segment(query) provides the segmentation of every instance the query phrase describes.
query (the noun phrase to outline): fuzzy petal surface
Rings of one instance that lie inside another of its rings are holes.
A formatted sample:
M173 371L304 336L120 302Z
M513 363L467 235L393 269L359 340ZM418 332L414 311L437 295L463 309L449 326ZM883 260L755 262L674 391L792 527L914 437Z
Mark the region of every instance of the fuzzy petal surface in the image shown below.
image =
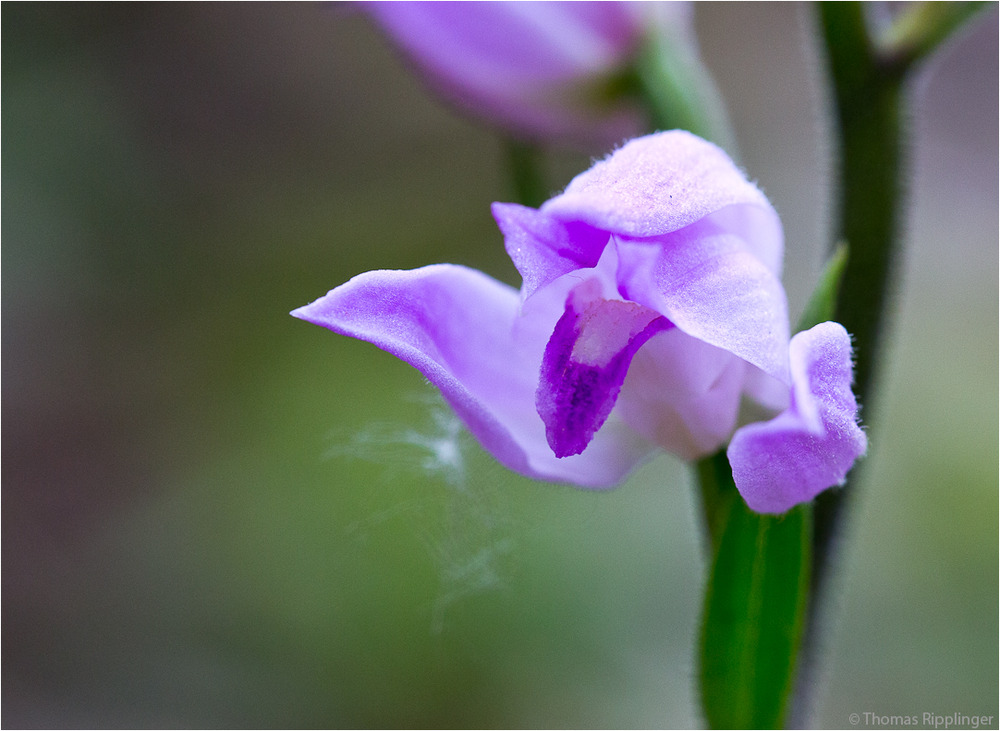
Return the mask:
M578 269L596 267L610 238L608 233L579 222L562 222L535 209L511 203L493 203L492 213L504 237L506 251L523 278L522 295L525 299L563 275Z
M839 323L826 322L795 335L790 346L791 371L793 384L790 407L770 421L753 423L736 430L727 452L736 485L750 509L763 513L782 513L800 503L808 501L827 488L842 484L855 461L867 451L867 437L858 424L858 407L851 388L853 372L850 336Z
M655 447L621 422L607 423L584 453L559 460L547 445L544 425L535 408L535 394L545 341L534 334L516 338L514 324L521 303L517 291L477 271L455 265L436 265L410 271L373 271L358 276L309 305L295 310L292 315L344 335L365 340L413 365L437 388L483 447L505 466L531 478L570 482L590 488L614 485L653 453Z
M688 335L733 354L787 385L791 383L788 371L788 324L787 303L783 287L773 272L747 250L742 239L732 234L718 232L711 224L699 223L670 235L638 241L625 239L616 240L620 263L618 275L619 288L624 297L660 312Z
M541 211L560 220L581 222L602 230L632 238L649 238L671 233L711 217L725 230L743 238L749 251L776 275L780 276L783 242L782 228L776 213L764 195L743 174L720 148L688 132L675 130L634 139L572 180L563 193L542 205Z

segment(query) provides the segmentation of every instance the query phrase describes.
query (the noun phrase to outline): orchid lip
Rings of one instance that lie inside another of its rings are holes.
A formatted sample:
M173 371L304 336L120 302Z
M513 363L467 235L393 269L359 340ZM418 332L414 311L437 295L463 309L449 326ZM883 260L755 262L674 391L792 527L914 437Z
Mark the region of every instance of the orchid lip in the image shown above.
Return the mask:
M633 302L602 298L600 280L594 277L575 287L567 298L565 308L545 348L536 398L536 407L546 427L546 438L554 454L560 458L582 453L609 416L619 395L632 359L639 348L655 334L673 327L670 321L655 311Z

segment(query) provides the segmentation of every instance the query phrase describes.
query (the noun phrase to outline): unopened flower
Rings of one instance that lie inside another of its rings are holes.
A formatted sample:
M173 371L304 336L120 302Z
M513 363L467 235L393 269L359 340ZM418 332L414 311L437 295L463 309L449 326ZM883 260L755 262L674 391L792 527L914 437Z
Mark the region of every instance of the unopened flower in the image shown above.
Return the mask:
M569 139L590 143L613 144L643 131L643 112L633 95L624 93L623 80L648 33L667 34L684 59L695 56L690 3L572 2L476 2L372 2L362 6L393 40L436 93L467 113L528 139Z
M415 366L434 384L481 444L507 467L531 477L597 487L612 486L661 448L690 460L713 453L733 437L729 452L737 487L753 510L779 513L841 481L866 446L850 387L852 372L850 339L841 326L828 322L790 340L786 300L779 277L784 241L780 221L770 203L719 148L686 132L673 131L635 139L573 180L564 192L536 209L497 203L492 208L511 258L524 279L520 292L470 268L441 264L410 271L375 271L360 275L293 314L297 317L370 342ZM745 397L778 415L770 421L736 427L740 403Z

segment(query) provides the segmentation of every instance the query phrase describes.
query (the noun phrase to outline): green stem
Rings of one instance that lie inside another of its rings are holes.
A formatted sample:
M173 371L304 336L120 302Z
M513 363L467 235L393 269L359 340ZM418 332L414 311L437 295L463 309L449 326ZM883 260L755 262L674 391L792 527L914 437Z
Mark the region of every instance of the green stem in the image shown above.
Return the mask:
M848 242L850 252L835 310L835 317L853 335L856 355L856 392L863 405L867 400L886 318L886 304L897 263L898 213L902 201L903 145L901 123L902 75L898 66L884 65L868 37L860 3L820 3L820 15L833 85L836 129L839 140L839 227L835 240Z
M893 297L900 236L900 213L906 200L902 181L906 178L904 117L905 87L908 72L979 9L979 3L922 3L902 15L877 44L873 41L866 26L863 2L822 2L818 4L821 37L827 52L828 71L833 93L835 131L839 149L839 197L835 214L838 226L834 241L847 241L850 251L833 316L853 335L855 354L855 389L867 424L873 424L874 387ZM841 524L858 475L854 470L845 489L826 491L816 500L814 520L813 580L804 648L804 673L808 673L818 622L817 618ZM795 713L801 717L806 703L800 695ZM800 692L810 684L800 680Z
M835 215L839 225L834 241L846 241L850 249L833 315L853 335L855 353L855 391L861 404L870 408L871 387L886 319L886 309L897 261L898 213L902 200L903 149L902 112L902 66L882 63L868 34L862 4L822 2L818 4L821 33L827 52L828 71L833 91L835 132L839 145L839 198ZM810 699L807 694L812 684L821 610L832 559L852 486L825 492L815 501L810 597L799 682L792 711L795 722L803 725ZM866 407L864 414L869 424L872 410ZM853 471L850 482L856 482L857 470Z
M868 403L887 318L887 302L891 299L897 256L900 211L904 203L905 133L903 126L904 80L916 61L923 59L981 7L981 3L921 3L899 18L878 45L871 40L865 24L863 2L819 2L820 28L827 51L835 114L835 128L839 143L839 192L836 241L846 241L851 251L837 303L835 316L853 335L856 355L856 392L863 405Z
M506 139L504 142L507 161L514 199L523 205L537 208L550 197L550 191L546 185L542 169L541 153L538 147L528 143L513 139Z
M726 502L733 498L726 490L727 484L732 481L731 469L724 452L720 451L712 456L701 459L696 464L696 474L701 497L702 509L707 536L708 546L707 555L713 556L718 549L719 540L724 526L724 517L726 513Z

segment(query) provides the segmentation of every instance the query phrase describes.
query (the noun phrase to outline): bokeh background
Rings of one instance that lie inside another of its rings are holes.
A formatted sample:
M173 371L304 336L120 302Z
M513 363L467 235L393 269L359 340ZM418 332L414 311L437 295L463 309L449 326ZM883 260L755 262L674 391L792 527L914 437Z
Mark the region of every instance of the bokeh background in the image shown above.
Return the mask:
M286 314L361 271L451 260L517 283L487 206L511 198L498 138L433 101L363 16L319 4L4 4L2 9L3 261L3 723L4 727L683 727L699 725L693 659L704 563L692 483L684 464L663 456L614 492L590 493L523 480L495 465L451 423L418 373L372 347L294 320ZM913 89L907 245L895 305L896 319L873 409L880 414L834 585L810 724L843 728L851 712L998 714L998 144L997 18L994 8L922 70ZM718 80L738 133L741 162L784 216L788 243L786 280L793 313L799 312L817 275L831 234L829 127L810 7L794 4L722 4L696 8L703 56ZM587 167L592 150L551 154L553 189Z

